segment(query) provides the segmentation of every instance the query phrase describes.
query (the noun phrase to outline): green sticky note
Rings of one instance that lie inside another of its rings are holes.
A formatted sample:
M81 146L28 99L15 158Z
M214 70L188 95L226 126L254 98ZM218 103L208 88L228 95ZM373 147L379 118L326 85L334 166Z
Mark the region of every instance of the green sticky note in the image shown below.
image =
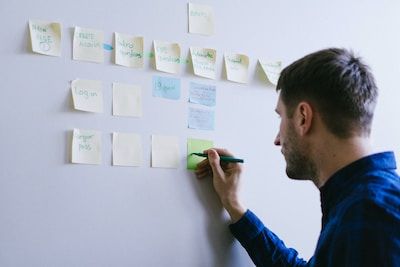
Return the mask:
M187 141L187 150L188 154L187 161L187 169L191 170L195 170L198 163L205 159L204 157L200 157L195 155L190 155L193 153L201 153L205 150L213 147L213 141L208 140L194 139L189 138Z

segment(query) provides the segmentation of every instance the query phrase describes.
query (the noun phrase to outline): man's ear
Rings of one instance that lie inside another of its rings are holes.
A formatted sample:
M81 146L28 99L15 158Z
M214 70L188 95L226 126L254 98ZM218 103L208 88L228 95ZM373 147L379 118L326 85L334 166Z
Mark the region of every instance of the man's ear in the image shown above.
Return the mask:
M295 120L295 124L299 134L303 136L307 134L310 130L312 125L313 119L313 110L311 106L308 102L303 101L298 104L296 110Z

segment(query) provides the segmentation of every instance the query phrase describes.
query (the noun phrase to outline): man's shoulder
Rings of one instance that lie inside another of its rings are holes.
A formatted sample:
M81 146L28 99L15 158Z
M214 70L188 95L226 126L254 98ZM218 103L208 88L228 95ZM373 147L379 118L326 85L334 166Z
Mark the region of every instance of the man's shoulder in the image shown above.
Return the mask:
M400 227L400 180L396 173L392 172L378 170L373 172L367 173L362 176L359 183L343 200L339 207L341 210L341 220L352 222L356 221L360 224L377 222L382 223L388 222L395 223Z

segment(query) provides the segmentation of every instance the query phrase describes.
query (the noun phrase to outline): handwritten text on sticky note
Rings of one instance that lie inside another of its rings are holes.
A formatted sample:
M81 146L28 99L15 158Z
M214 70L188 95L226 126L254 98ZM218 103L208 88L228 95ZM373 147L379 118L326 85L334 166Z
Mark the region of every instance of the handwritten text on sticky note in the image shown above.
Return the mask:
M143 67L143 37L137 37L120 33L115 32L115 63L124 66L134 68L139 68Z
M199 104L212 107L216 105L216 86L192 82L190 83L189 98L189 102L197 104Z
M87 28L75 27L73 42L73 60L80 60L93 62L100 63L104 62L104 52L103 47L104 37L104 33L101 31Z
M73 130L72 153L72 163L91 164L101 164L101 133L97 131L91 130L75 129Z
M225 63L227 79L234 82L243 83L247 83L248 79L248 74L249 60L248 56L239 54L231 54L227 53L224 57L225 59Z
M189 32L192 33L207 35L212 35L214 32L214 14L213 9L211 6L207 5L203 5L199 4L190 3L188 4L189 28Z
M160 41L154 41L155 58L156 68L157 70L169 73L179 73L180 69L180 46L176 43L172 43Z
M156 97L166 98L169 99L176 100L180 98L181 91L180 86L180 79L174 78L165 77L157 76L153 76L153 96Z
M31 40L32 48L33 52L46 55L55 56L61 56L61 24L56 22L49 22L37 20L30 20L29 25Z
M194 74L201 77L205 77L211 79L216 79L216 50L208 48L205 48L191 47L190 50L193 67Z
M76 110L80 110L84 111L102 113L103 111L103 102L102 85L102 81L92 80L87 80L77 79L71 82L71 88L73 99L74 107Z

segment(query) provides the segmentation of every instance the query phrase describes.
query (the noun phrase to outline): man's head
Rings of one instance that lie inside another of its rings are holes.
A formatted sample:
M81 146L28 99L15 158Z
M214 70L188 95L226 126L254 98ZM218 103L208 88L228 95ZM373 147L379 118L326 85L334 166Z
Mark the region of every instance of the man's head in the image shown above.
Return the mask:
M299 137L299 131L306 134L313 126L313 118L318 117L321 123L331 135L338 139L346 139L354 137L368 137L370 133L374 110L378 94L374 79L367 65L363 63L361 59L354 56L352 52L342 49L331 48L312 53L294 62L282 71L276 88L280 93L277 109L282 118L280 131L275 141L275 145L282 145L282 151L285 156L287 164L287 173L290 178L310 179L306 175L313 175L315 171L315 166L309 157L308 146ZM292 119L297 115L297 120Z
M300 101L306 101L311 103L321 116L323 121L328 129L335 135L340 138L345 138L356 135L361 136L368 136L370 132L373 115L378 93L373 76L368 67L360 58L354 56L352 52L344 49L331 48L319 51L308 55L296 61L284 69L281 73L277 86L277 90L280 91L280 96L288 111L288 116L291 117L294 109Z

